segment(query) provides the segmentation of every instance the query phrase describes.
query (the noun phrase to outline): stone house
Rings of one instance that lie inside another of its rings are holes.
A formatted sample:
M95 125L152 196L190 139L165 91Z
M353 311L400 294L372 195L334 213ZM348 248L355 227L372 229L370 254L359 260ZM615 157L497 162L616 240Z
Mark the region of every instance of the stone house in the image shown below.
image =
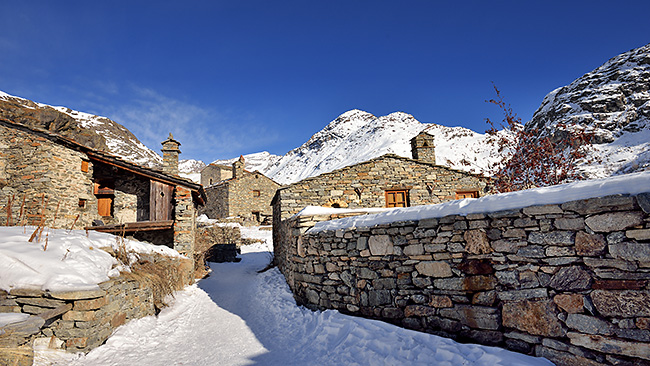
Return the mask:
M272 200L273 212L274 240L282 241L281 223L307 206L319 206L339 208L363 208L404 207L420 205L436 204L451 200L465 198L476 198L486 194L489 178L483 176L449 168L435 163L435 148L432 136L423 131L411 140L413 160L392 154L386 155L303 180L279 189Z
M204 187L208 187L221 182L222 181L232 178L232 167L225 165L211 163L204 168L201 172L201 183Z
M250 172L244 169L245 162L242 155L238 160L233 163L230 174L231 177L209 186L205 189L208 200L207 204L200 210L200 214L205 214L212 219L222 219L232 217L240 217L244 223L261 224L271 223L272 214L271 201L280 185L258 171ZM207 172L206 177L216 177L215 173L222 169L216 165ZM202 171L202 182L205 176Z
M163 170L150 169L128 162L108 153L87 147L51 131L33 128L4 119L0 120L0 225L40 225L54 228L87 229L118 233L157 244L167 245L186 255L193 253L197 208L205 203L206 196L201 185L178 176L178 164L179 144L171 135L163 144Z

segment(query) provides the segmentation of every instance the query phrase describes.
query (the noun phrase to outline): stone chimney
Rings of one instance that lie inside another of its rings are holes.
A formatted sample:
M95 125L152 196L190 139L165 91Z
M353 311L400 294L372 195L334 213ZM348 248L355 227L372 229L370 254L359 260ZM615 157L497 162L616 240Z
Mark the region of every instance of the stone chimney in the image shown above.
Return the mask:
M412 158L427 163L436 164L435 154L434 137L424 131L422 131L409 142L411 142Z
M233 179L237 179L242 177L243 175L245 163L245 158L244 160L243 155L240 155L240 158L232 164L232 171Z
M181 152L179 148L181 142L175 141L171 132L166 140L162 142L163 147L161 150L163 154L163 172L173 175L178 175L179 173L178 164L179 166L179 155Z

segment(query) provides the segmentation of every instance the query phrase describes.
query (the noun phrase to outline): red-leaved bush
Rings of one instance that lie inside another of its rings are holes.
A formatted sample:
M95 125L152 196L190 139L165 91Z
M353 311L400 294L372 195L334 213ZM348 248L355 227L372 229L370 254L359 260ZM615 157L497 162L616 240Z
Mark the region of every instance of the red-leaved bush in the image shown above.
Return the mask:
M489 166L494 179L493 190L499 193L559 184L586 178L576 170L578 160L584 158L594 135L586 131L583 127L575 125L557 124L554 136L549 129L525 128L510 106L503 99L499 90L494 86L497 98L485 101L494 104L504 112L504 118L500 126L504 130L499 132L492 120L486 119L490 127L486 132L496 141L498 147L497 152L502 158Z

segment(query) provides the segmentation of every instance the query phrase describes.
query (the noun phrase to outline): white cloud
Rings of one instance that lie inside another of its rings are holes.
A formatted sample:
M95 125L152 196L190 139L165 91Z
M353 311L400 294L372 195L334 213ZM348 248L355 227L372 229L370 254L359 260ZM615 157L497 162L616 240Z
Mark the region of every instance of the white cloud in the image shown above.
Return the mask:
M254 117L245 113L222 112L163 95L151 89L131 86L129 92L134 95L130 102L116 108L110 113L109 117L128 128L146 145L156 151L160 149L160 143L172 132L174 136L181 144L182 158L195 158L210 161L263 150L264 144L277 139L277 135Z

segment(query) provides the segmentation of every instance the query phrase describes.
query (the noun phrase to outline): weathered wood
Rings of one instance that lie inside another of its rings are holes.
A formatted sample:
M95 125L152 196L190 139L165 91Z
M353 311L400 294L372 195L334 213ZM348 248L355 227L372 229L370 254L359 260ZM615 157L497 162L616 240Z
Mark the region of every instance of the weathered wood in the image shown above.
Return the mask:
M130 223L118 224L114 225L92 226L84 228L87 230L93 230L103 232L136 232L143 231L162 230L174 228L173 227L174 220L167 220L163 221L159 220L160 221L146 221Z
M150 221L164 221L172 219L172 207L173 209L172 200L174 187L157 181L151 180L150 183Z

